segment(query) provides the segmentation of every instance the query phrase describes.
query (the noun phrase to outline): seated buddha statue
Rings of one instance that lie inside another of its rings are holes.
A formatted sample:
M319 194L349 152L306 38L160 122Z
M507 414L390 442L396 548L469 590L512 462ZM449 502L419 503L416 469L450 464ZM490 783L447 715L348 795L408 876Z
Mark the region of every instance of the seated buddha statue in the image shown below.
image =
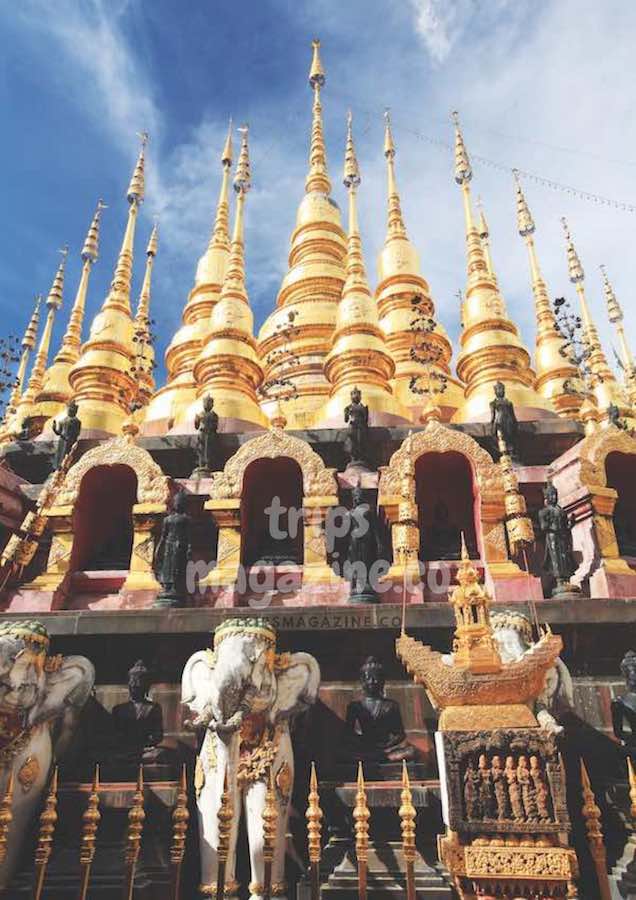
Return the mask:
M355 759L377 764L415 760L416 750L406 739L400 708L396 701L386 697L384 693L386 678L383 664L375 657L369 656L360 669L360 681L363 697L349 703L346 712L346 723L351 733L356 736Z
M112 761L123 765L136 766L142 764L152 764L167 761L163 758L170 752L160 746L163 739L163 713L160 705L149 698L148 694L152 681L150 672L142 660L138 660L129 671L128 676L129 700L114 707L112 713L116 745Z

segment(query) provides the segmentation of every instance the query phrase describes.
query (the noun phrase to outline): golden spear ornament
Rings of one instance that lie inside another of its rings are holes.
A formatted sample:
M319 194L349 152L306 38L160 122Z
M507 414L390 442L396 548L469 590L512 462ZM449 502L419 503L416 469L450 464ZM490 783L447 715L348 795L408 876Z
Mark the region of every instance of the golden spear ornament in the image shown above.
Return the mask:
M190 814L188 808L188 801L186 771L186 765L184 764L181 771L181 776L172 817L173 827L173 835L170 856L172 868L172 900L180 900L181 888L181 870L185 852L186 838Z
M357 791L353 816L355 824L355 841L358 872L358 894L359 900L367 900L367 873L369 822L370 814L367 803L362 763L359 761L357 781Z
M33 900L40 900L43 890L47 867L52 851L53 838L58 817L57 810L58 771L56 766L54 770L43 810L40 816L40 823L37 847L35 851L35 881L33 893Z
M0 865L4 860L6 855L8 838L13 818L12 806L14 781L14 774L11 770L4 795L0 804Z
M416 900L414 866L415 860L416 810L413 804L409 778L406 761L403 761L402 778L401 805L399 809L399 814L401 827L403 854L406 866L407 900Z
M611 900L612 895L607 870L607 861L601 824L601 812L595 801L595 797L584 761L581 758L582 800L583 798L582 812L586 827L588 846L595 865L600 895L601 900Z
M86 900L90 878L91 870L95 854L96 835L101 817L99 810L99 765L96 765L92 787L85 810L82 817L82 829L80 851L81 879L80 883L79 900Z
M262 815L263 825L263 851L264 867L263 890L263 900L270 900L272 883L272 869L274 856L278 817L278 812L273 770L270 765L265 802Z
M133 796L133 801L128 814L128 828L126 842L125 856L126 872L123 896L125 900L133 900L135 874L141 848L141 842L145 820L144 799L143 765L139 769L136 790Z
M629 755L627 758L628 774L630 805L630 812L632 819L636 820L636 775L633 764Z
M233 815L232 800L229 788L228 773L226 766L220 807L217 815L218 823L218 864L216 890L216 900L223 900L225 893L225 872L228 858Z
M311 900L320 900L319 870L321 855L321 823L323 816L319 803L318 784L315 763L311 762L310 789L308 797L308 807L305 814L307 822L308 840L308 849L310 864Z

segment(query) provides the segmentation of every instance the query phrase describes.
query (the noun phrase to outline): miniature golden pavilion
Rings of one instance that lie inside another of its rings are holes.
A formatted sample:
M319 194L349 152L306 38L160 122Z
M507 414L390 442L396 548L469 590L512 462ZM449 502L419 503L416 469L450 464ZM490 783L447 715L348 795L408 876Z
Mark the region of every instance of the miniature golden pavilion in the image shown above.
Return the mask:
M104 223L102 199L88 211L79 283L70 286L65 247L49 288L29 309L0 429L0 604L9 623L42 619L54 647L94 657L98 681L87 712L109 718L133 663L145 654L159 669L153 702L163 710L165 740L143 772L108 775L107 739L92 720L85 724L76 753L45 790L37 882L86 898L90 879L113 897L112 860L99 845L124 848L118 857L130 895L144 882L157 898L195 896L198 872L191 858L188 803L201 790L200 771L190 787L196 743L177 708L184 662L229 615L248 628L256 609L285 651L263 656L267 674L284 672L293 651L309 649L322 669L321 699L292 734L298 767L266 782L269 883L278 795L309 811L310 855L286 867L300 898L364 896L374 900L387 888L412 898L574 898L578 855L582 885L591 878L603 897L632 878L634 836L626 808L626 758L634 752L611 711L621 693L620 664L629 683L636 612L636 374L627 320L605 267L597 285L586 275L574 241L577 223L564 221L563 278L572 284L574 307L555 302L541 269L541 223L534 221L522 174L515 172L508 190L520 241L511 234L535 309L535 348L526 347L494 263L486 212L475 203L473 168L458 113L453 113L455 194L464 211L466 263L460 334L454 347L406 225L399 189L399 144L388 112L378 156L386 167L386 231L373 282L362 236L358 198L367 189L356 149L354 109L342 126L346 211L333 200L323 121L329 92L318 40L310 53L309 163L289 243L288 265L269 314L259 327L252 310L246 259L261 226L249 192L260 176L250 163L250 131L230 125L220 154L218 201L176 333L168 338L163 379L156 374L152 319L154 264L162 250L157 224L143 236L148 134L143 134L121 213L123 233L109 289L90 322L91 274L100 260L100 230L116 227L116 203ZM412 746L412 758L344 760L343 713L357 688L357 674L371 653L382 658L390 678L376 708L394 697L405 722L396 747ZM57 803L64 817L84 808L80 883L63 836L51 846ZM0 875L15 803L25 785L12 779L0 785ZM620 371L615 372L599 334L599 296L616 334ZM241 735L258 759L264 734L271 755L277 738L260 719ZM405 857L397 864L400 833L381 817L401 804ZM252 886L251 897L292 896L281 882ZM341 817L364 822L360 859ZM52 339L70 290L75 292L58 348ZM622 821L624 834L601 834L610 807ZM231 789L223 790L222 834L232 825ZM31 870L12 881L17 897L30 889ZM544 729L546 695L564 708L548 710L556 730ZM133 271L144 275L138 299L132 296ZM209 883L203 895L222 896L223 884ZM238 882L231 881L224 896L238 898ZM566 597L554 592L559 583L572 586ZM16 721L1 710L8 734Z

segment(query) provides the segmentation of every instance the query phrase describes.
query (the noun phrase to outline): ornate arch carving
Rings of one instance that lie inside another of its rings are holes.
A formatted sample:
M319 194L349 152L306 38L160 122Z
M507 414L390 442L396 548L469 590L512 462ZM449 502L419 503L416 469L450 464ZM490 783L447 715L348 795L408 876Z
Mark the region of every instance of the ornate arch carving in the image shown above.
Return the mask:
M471 466L481 495L492 494L503 494L504 487L500 468L492 459L489 453L485 450L469 435L461 431L450 428L435 421L431 421L424 430L409 436L392 456L387 466L380 469L379 493L381 498L400 495L400 481L406 469L425 453L457 452L467 458Z
M214 474L210 495L212 499L237 499L241 497L245 470L254 461L263 458L271 458L287 457L296 461L300 467L303 479L303 492L305 497L316 497L333 496L337 494L337 485L334 468L327 468L319 455L304 440L274 428L265 433L250 439L227 461L223 471Z
M580 463L579 475L581 483L591 491L600 487L607 488L606 457L613 452L619 452L631 455L636 455L636 438L626 431L611 425L603 429L598 430L587 436L577 446Z
M167 477L148 452L134 443L127 436L117 436L88 451L69 469L60 492L56 499L56 506L74 505L77 499L82 479L89 470L97 466L126 465L134 471L137 477L137 503L167 503L169 494Z

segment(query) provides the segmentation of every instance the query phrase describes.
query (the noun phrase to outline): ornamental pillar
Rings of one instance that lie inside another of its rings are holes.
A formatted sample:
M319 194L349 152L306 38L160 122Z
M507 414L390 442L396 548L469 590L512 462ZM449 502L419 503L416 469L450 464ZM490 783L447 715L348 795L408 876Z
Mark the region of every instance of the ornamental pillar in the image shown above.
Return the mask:
M155 576L153 567L155 547L155 537L160 519L165 515L168 506L164 503L149 503L137 503L132 507L133 527L133 542L128 576L122 587L122 592L137 591L149 591L156 592L160 591L160 585Z
M208 575L200 581L200 588L228 586L234 585L238 578L241 564L242 552L242 538L240 513L241 501L239 497L235 499L211 499L204 504L204 509L210 510L218 528L218 547L216 565Z
M70 504L51 508L43 513L47 520L47 525L52 537L45 570L28 585L24 585L22 589L28 589L44 591L55 591L59 589L70 574L71 557L74 539L73 522L73 508Z

